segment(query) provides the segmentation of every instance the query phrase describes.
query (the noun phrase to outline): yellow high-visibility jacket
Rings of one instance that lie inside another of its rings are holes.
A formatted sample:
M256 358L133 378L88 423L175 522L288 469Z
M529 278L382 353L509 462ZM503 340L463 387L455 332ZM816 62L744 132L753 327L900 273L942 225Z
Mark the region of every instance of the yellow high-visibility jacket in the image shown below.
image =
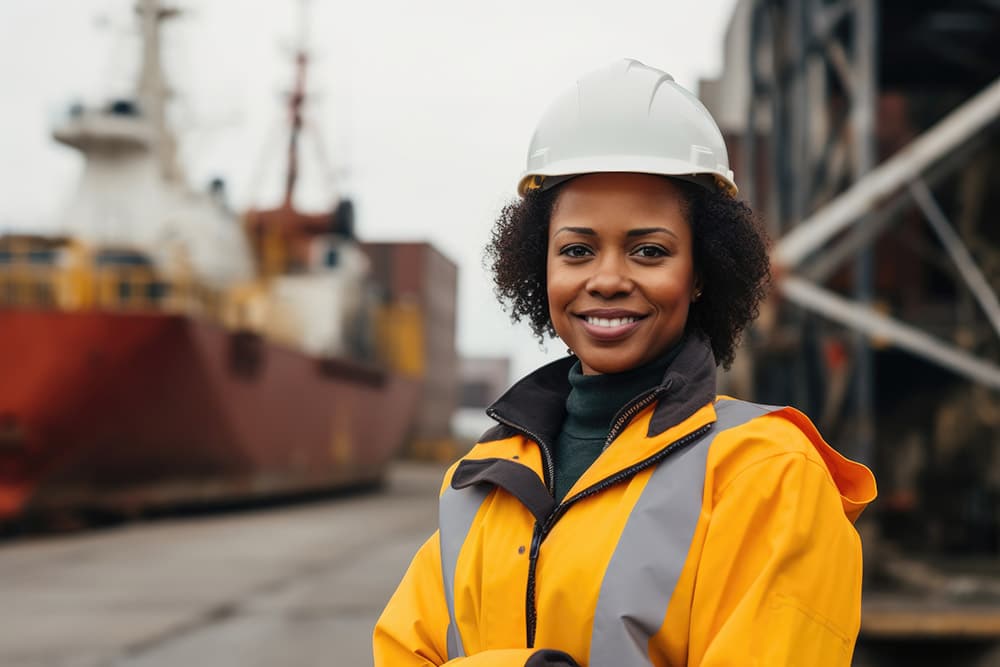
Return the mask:
M622 409L609 435L609 445L557 506L552 497L553 469L551 449L563 421L570 358L548 365L517 384L488 411L500 424L447 472L440 496L440 529L421 547L374 629L375 666L452 665L456 667L685 665L691 667L796 665L817 667L849 665L860 622L862 566L861 543L853 522L875 495L875 480L868 469L841 456L824 442L808 418L794 409L755 405L715 395L715 366L707 342L692 336L669 368L662 384Z

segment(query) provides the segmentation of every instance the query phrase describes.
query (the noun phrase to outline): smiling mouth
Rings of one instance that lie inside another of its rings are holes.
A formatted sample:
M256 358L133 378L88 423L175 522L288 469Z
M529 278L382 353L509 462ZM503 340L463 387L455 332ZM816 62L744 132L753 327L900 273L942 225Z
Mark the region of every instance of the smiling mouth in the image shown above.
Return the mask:
M614 318L605 318L588 316L584 316L583 319L591 326L606 328L614 328L634 323L641 318L635 316Z
M609 312L606 317L593 314L582 314L578 315L585 331L591 339L602 342L611 343L618 341L628 336L640 326L640 322L645 319L647 315L635 314L628 314Z

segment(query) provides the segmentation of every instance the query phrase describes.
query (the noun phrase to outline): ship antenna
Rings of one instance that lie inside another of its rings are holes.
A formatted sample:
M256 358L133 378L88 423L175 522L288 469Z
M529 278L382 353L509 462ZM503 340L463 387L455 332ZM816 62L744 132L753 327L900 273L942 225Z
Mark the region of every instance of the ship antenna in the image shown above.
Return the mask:
M295 57L296 74L294 87L289 97L289 105L291 128L288 150L288 160L284 201L284 206L290 208L294 205L292 201L298 174L299 153L298 149L303 125L303 107L306 96L306 72L309 59L309 54L307 48L307 17L306 0L299 0L299 31Z
M169 90L162 67L160 25L163 20L179 15L179 9L162 7L159 0L138 0L136 10L140 17L143 49L141 66L136 93L142 111L151 120L155 135L156 150L164 178L173 181L179 180L180 172L176 159L176 141L167 125L166 106Z

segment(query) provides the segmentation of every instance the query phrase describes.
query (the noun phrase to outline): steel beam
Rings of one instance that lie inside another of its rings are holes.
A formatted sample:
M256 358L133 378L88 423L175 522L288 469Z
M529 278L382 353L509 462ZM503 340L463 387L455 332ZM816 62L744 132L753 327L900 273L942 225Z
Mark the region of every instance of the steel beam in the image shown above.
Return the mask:
M1000 302L971 255L951 225L927 186L922 180L917 179L909 185L910 192L957 268L960 274L988 317L996 333L1000 337Z
M864 225L855 225L835 244L827 248L811 262L801 268L799 274L812 282L823 283L831 277L847 260L856 255L875 240L898 220L901 213L912 207L912 199L906 192L900 192L893 197L887 205L867 217Z
M907 189L900 189L883 202L877 210L867 215L863 225L854 225L839 238L828 245L809 262L799 268L798 275L821 285L832 276L841 265L897 222L900 216L915 205L911 192ZM960 148L950 153L930 167L920 179L930 188L934 188L943 180L953 174L960 166L968 164L983 147L967 143Z
M939 365L967 378L996 390L1000 390L1000 366L991 361L974 356L965 351L931 336L913 326L889 317L869 307L851 301L833 292L793 275L788 275L779 284L779 290L788 301L868 336L883 339L922 358Z
M786 268L795 267L836 234L859 219L863 214L876 206L880 201L916 178L933 163L968 140L1000 117L1000 77L981 92L956 109L893 156L871 171L867 175L783 237L776 245L772 256L776 262Z

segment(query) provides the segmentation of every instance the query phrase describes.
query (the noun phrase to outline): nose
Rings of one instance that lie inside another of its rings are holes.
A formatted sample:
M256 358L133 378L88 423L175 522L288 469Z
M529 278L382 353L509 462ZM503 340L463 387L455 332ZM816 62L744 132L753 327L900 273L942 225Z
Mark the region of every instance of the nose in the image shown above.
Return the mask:
M608 299L628 295L634 288L634 284L627 271L624 258L609 253L601 256L599 261L593 264L594 271L587 280L586 289L593 296Z

